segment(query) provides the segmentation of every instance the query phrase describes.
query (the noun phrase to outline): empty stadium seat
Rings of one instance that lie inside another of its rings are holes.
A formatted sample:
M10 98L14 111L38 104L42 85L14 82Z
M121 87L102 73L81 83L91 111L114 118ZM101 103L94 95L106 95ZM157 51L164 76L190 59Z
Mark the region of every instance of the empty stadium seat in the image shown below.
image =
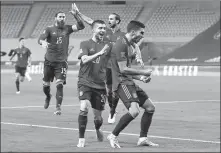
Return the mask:
M18 37L20 31L26 19L29 12L30 6L31 5L2 5L1 8L1 37L4 38L14 38Z
M205 30L218 20L220 17L220 8L215 8L208 2L192 2L178 1L175 3L168 3L160 4L158 8L155 10L149 20L147 21L146 26L148 27L146 31L146 36L153 37L193 37Z

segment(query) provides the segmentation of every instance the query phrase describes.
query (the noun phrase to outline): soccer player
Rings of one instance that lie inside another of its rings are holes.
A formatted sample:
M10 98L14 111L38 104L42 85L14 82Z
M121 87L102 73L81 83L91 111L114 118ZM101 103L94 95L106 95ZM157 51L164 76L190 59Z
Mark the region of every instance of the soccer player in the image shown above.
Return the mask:
M27 66L31 65L31 51L26 47L25 46L25 39L23 38L19 38L19 47L15 49L12 49L9 53L8 55L11 56L10 61L14 58L15 55L17 55L17 60L15 65L15 69L16 81L15 81L17 92L16 90L16 94L20 94L20 82L22 82L24 81L26 72Z
M117 137L122 130L133 120L137 117L140 111L138 107L142 107L145 110L141 119L141 124L140 137L137 144L139 146L147 145L152 146L159 146L147 139L147 135L152 119L155 109L155 107L152 102L148 96L141 88L137 86L133 80L134 79L142 81L146 83L150 81L151 71L147 70L142 70L131 68L131 58L133 58L133 51L130 46L139 39L143 38L145 25L141 22L132 20L127 27L127 32L125 36L117 40L117 41L113 47L111 56L112 68L113 90L119 97L121 99L128 111L126 114L121 117L118 123L115 127L111 134L107 137L110 143L111 147L116 148L121 148L118 142Z
M78 119L79 127L79 141L77 147L85 147L85 138L84 138L88 117L87 118L89 106L91 106L93 110L94 116L94 122L98 141L103 141L103 134L100 128L103 122L102 113L104 109L106 100L106 92L105 85L106 69L109 58L110 58L111 48L112 45L108 42L104 41L104 37L106 30L106 25L104 21L100 20L95 20L92 24L92 28L93 34L92 38L86 41L81 42L80 47L80 56L77 58L81 60L79 73L78 80L78 88L80 103L80 111Z
M107 92L108 102L110 109L110 111L108 119L108 123L111 124L115 123L116 117L116 109L119 99L112 91L112 85L111 68L111 64L109 63L107 68L106 75L106 88ZM107 28L107 30L106 34L104 38L105 40L109 41L114 44L118 38L119 38L125 35L125 32L122 32L119 26L120 26L121 20L120 16L116 13L111 13L108 18L109 28ZM94 20L90 18L81 13L75 4L74 4L73 8L74 7L77 13L87 24L92 25L93 21ZM138 45L134 43L133 47L137 54L136 58L139 63L143 66L144 64L142 60L140 50Z
M45 55L44 67L43 88L43 92L44 92L46 96L44 108L46 109L49 107L50 101L52 96L50 92L50 82L53 82L54 76L56 79L56 89L57 87L56 96L56 111L53 113L60 116L61 112L61 106L63 99L63 85L66 84L66 78L68 65L67 60L68 56L68 52L69 38L71 33L84 29L84 25L80 18L76 15L75 10L74 12L73 7L70 12L75 18L77 20L77 24L71 25L66 25L65 22L66 17L64 12L60 11L59 12L55 14L55 21L54 25L50 26L47 27L40 36L38 40L38 42L42 47L47 49L47 51Z

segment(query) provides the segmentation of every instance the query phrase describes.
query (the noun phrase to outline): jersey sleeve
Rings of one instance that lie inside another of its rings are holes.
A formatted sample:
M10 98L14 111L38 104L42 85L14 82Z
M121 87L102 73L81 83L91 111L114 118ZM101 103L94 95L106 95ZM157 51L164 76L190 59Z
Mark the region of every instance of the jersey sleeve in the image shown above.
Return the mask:
M78 59L81 59L82 56L87 55L88 55L89 51L87 46L87 42L81 42L80 45L80 53L78 57Z
M73 25L67 25L67 31L68 35L69 35L74 32L72 26Z
M48 38L50 31L49 27L45 28L47 29L44 29L43 33L41 34L38 40L39 45L40 44L40 40L44 40Z
M127 61L127 57L126 59L127 53L127 47L126 43L123 42L123 40L119 39L114 45L112 49L112 54L113 52L112 56L115 58L116 58L117 61Z
M32 54L30 50L30 49L27 48L27 51L28 57Z

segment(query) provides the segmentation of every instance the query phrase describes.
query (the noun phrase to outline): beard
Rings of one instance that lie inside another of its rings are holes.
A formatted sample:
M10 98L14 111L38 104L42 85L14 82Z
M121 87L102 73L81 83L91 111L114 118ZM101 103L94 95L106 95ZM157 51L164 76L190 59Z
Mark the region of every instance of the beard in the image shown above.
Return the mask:
M109 27L111 28L115 28L116 26L116 24L113 24L109 23Z
M57 21L58 28L63 28L65 24L65 22L63 21Z

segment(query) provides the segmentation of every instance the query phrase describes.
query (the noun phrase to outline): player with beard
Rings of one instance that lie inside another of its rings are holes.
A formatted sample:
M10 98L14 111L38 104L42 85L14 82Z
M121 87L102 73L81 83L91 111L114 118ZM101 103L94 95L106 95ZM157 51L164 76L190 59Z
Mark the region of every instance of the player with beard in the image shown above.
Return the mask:
M92 107L94 115L94 123L96 131L98 141L103 141L103 134L100 128L102 126L103 120L102 115L102 111L104 110L106 98L105 80L106 74L106 69L110 56L112 46L110 42L104 40L104 36L106 32L106 26L104 21L100 20L95 20L92 24L93 35L91 39L81 42L80 47L80 54L78 58L81 60L79 73L78 78L78 88L80 103L80 111L78 119L79 127L79 141L77 147L85 147L85 139L84 137L87 124L89 107L90 106Z
M116 117L116 109L119 99L112 91L112 84L111 63L109 62L107 67L106 76L106 86L107 92L108 102L110 109L109 117L108 118L108 123L112 124L115 123ZM107 28L107 31L105 36L104 39L105 40L109 41L114 44L117 40L119 38L125 35L125 32L122 32L120 28L121 19L119 15L116 13L111 13L108 18L109 28ZM141 64L142 68L144 65L144 64L142 60L141 53L139 47L135 42L132 47L136 53L136 58L137 62ZM77 13L87 24L92 25L93 21L94 20L90 18L81 13L75 4L73 6ZM139 40L137 40L137 44L139 42L140 44Z
M151 124L153 115L155 110L155 107L152 102L148 96L141 88L137 86L133 80L134 79L142 81L145 83L149 82L152 71L144 70L138 70L131 67L131 63L133 56L133 51L130 49L132 44L143 38L145 25L141 22L132 20L127 27L127 32L124 37L119 38L112 49L111 60L112 68L113 90L123 102L128 111L126 114L121 117L118 123L110 135L109 133L108 137L107 137L110 143L111 147L116 148L121 148L118 142L117 137L124 128L133 120L137 117L140 111L138 107L142 107L145 110L141 119L141 124L140 137L137 144L139 146L147 145L150 146L159 146L147 139L147 135L149 128Z
M64 12L60 11L59 12L55 14L55 21L54 25L47 27L40 36L38 40L38 42L42 47L47 49L47 51L45 55L44 67L43 88L43 92L45 93L46 97L44 107L46 110L49 106L50 102L52 96L50 92L50 82L53 82L54 76L56 79L56 89L57 87L56 96L56 111L53 113L60 116L61 112L61 106L63 99L63 87L66 83L66 79L68 64L67 62L68 54L69 38L71 33L84 29L84 25L80 18L76 15L76 13L73 8L70 12L74 17L77 21L77 24L71 25L66 25L65 22L66 17Z

